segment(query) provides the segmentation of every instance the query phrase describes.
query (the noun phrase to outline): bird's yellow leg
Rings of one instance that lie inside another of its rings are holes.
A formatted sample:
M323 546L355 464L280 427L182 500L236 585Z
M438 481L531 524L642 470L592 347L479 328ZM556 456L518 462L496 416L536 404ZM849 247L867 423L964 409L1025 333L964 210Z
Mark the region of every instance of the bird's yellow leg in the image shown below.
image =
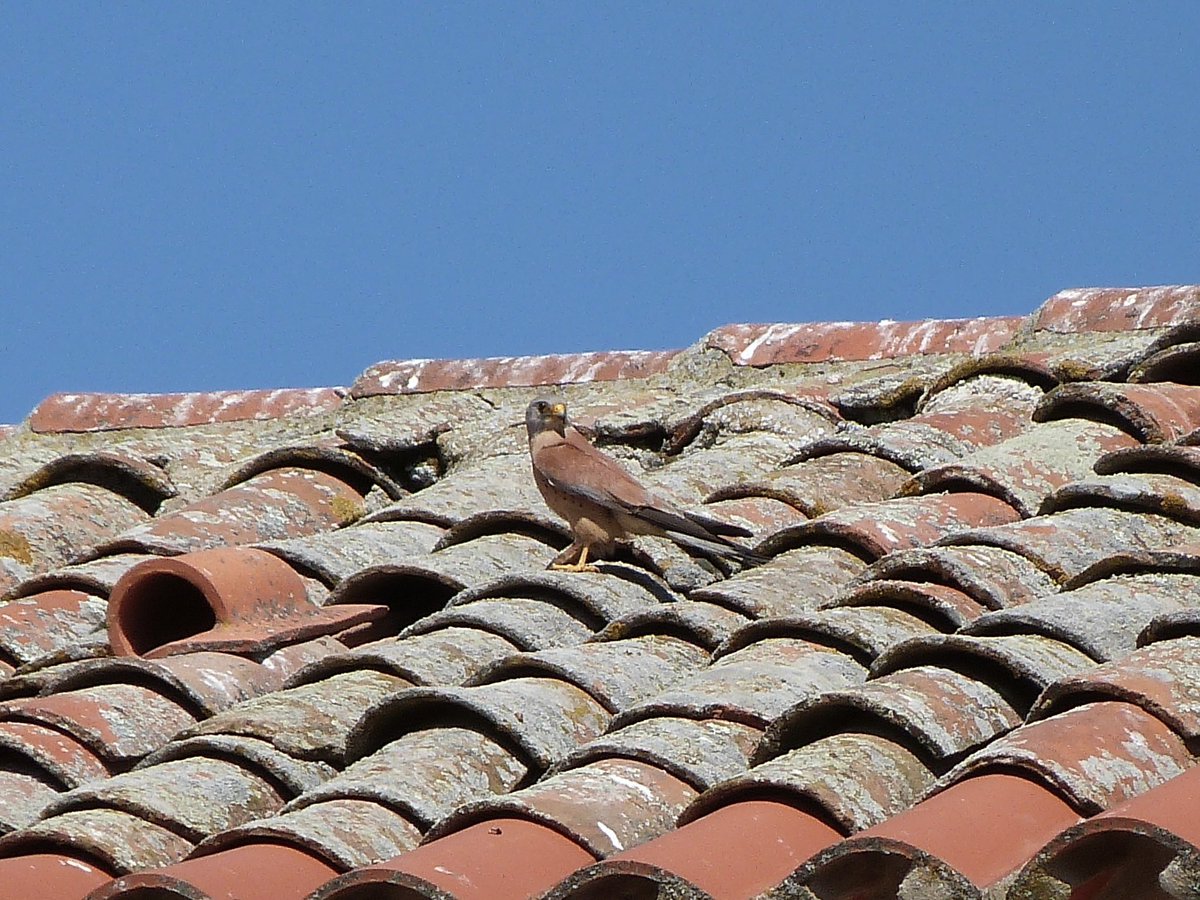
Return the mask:
M557 571L584 572L595 573L599 571L595 565L588 564L587 560L589 545L583 544L578 561L572 564L554 564L550 568Z

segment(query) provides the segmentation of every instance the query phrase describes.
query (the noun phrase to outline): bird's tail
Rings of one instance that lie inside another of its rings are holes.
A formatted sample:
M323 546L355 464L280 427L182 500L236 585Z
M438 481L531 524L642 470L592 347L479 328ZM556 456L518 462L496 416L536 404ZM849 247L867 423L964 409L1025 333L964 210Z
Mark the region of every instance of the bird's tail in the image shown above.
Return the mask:
M668 537L678 545L703 555L717 557L738 562L745 569L766 563L769 558L756 554L748 548L729 540L716 536L712 539L701 538L690 534L675 532L668 532Z

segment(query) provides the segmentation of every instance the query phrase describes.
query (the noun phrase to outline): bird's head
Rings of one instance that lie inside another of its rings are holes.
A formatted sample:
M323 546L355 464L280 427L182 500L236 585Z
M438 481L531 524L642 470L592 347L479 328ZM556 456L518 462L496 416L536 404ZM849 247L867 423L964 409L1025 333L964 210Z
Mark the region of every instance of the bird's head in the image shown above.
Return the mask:
M526 427L530 437L545 431L551 430L561 435L564 434L567 423L566 403L560 399L549 397L539 397L530 403L526 411Z

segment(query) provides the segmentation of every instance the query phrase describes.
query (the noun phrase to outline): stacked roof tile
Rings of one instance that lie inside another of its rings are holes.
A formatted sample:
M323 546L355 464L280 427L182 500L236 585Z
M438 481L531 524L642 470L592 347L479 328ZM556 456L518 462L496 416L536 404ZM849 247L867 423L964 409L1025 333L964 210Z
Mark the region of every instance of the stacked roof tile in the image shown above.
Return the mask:
M191 395L55 395L0 439L0 897L115 898L698 898L1194 898L1200 895L1200 661L1200 287L1064 290L1025 319L725 326L683 351L375 364L351 388ZM522 409L544 385L559 385L578 424L657 489L751 529L764 564L741 572L645 537L591 574L546 570L570 534L537 493L528 470Z

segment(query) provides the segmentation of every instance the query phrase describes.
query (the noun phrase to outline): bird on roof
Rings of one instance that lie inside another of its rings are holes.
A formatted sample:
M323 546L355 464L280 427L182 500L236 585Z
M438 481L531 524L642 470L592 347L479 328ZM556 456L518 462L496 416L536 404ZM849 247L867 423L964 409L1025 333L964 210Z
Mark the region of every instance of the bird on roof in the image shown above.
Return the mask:
M540 396L527 406L526 423L534 481L549 507L569 522L574 541L551 562L551 568L569 571L597 571L587 560L611 556L617 545L639 535L664 536L682 547L705 555L736 560L745 567L762 561L748 549L728 539L728 536L750 537L753 533L739 526L682 509L669 500L650 491L609 456L593 446L567 419L567 406L562 400Z

